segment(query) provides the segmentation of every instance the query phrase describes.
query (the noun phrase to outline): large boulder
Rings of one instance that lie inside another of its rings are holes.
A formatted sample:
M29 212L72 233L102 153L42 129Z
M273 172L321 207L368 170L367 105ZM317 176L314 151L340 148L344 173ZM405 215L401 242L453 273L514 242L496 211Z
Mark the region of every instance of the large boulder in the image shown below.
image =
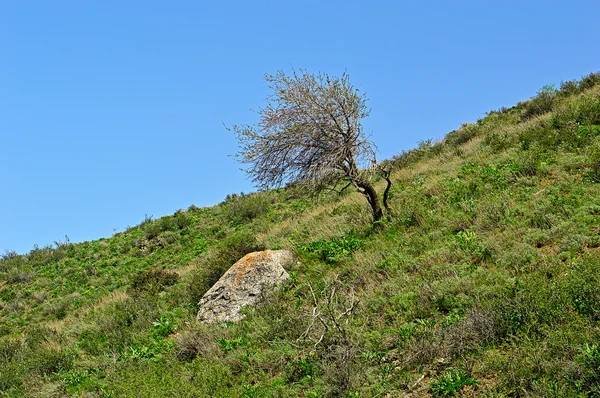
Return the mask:
M199 302L199 311L196 320L207 323L226 322L239 320L243 317L240 313L241 308L258 303L265 294L290 277L285 268L292 264L293 256L290 251L280 250L267 250L259 252L249 253L233 265L206 293Z

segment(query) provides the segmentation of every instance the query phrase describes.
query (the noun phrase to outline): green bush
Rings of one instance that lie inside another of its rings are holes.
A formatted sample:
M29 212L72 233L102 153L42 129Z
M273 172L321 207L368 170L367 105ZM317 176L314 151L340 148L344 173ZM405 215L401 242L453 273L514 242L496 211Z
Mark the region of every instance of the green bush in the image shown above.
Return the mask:
M582 371L578 378L576 379L574 384L578 387L579 392L584 396L595 397L600 396L600 346L597 344L591 344L585 343L581 349L579 354L575 359L582 367Z
M191 225L192 221L191 217L181 210L176 212L173 216L165 216L153 221L151 217L146 216L146 218L139 226L145 233L145 239L151 240L157 237L162 233L168 231L181 231Z
M143 294L154 295L165 290L179 281L179 274L160 269L147 269L149 270L144 270L134 276L130 284L129 293L135 296Z
M522 105L523 109L521 115L521 120L525 121L534 117L542 115L551 111L552 110L557 98L557 91L552 85L548 85L539 90L536 96Z
M156 304L158 297L146 295L135 297L114 303L96 317L96 325L86 331L85 339L87 340L83 347L91 353L97 352L113 354L121 354L129 347L136 343L136 334L146 332L152 328L152 322L159 317L160 312Z
M255 193L253 194L228 197L223 206L223 211L226 218L230 224L236 226L248 223L254 219L262 216L268 213L272 207L272 202L267 193Z
M444 144L455 148L460 146L468 142L478 135L478 130L474 125L464 124L460 129L452 131L446 135L443 141Z
M289 383L293 383L300 382L304 380L310 380L315 373L315 367L316 357L313 355L307 355L300 358L296 360L288 362L286 369L286 378Z
M561 96L566 97L574 95L579 93L582 91L580 87L580 83L578 81L574 80L569 80L571 81L561 82L560 87L558 94Z
M98 329L87 329L82 331L78 338L77 344L79 348L83 349L87 353L91 355L96 356L100 355L105 352L105 344L108 338L107 334L103 331Z
M591 73L588 75L582 78L580 84L579 82L580 89L584 90L600 85L600 72L595 72L597 73Z

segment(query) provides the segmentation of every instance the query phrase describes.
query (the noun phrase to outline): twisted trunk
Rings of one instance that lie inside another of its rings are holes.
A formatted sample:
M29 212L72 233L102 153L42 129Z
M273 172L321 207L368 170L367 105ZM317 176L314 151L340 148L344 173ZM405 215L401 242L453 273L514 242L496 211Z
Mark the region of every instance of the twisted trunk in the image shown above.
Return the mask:
M387 185L383 194L383 204L385 209L388 214L388 216L391 214L392 210L391 206L389 203L389 192L392 185L391 179L389 178L389 174L386 174L384 177L387 183Z
M372 209L374 222L380 221L383 216L383 211L381 207L379 197L375 189L370 182L364 180L360 181L357 181L356 184L361 192L366 198Z

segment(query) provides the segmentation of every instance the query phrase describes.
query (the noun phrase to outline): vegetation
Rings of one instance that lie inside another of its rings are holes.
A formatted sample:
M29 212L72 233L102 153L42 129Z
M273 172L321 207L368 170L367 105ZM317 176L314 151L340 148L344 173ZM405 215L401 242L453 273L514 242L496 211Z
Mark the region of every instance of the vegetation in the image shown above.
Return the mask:
M107 239L74 244L67 240L20 255L8 251L0 260L0 396L146 397L181 396L213 397L330 396L361 397L381 396L600 397L600 113L600 74L592 74L581 80L542 90L536 97L508 109L493 111L476 123L464 125L439 142L428 141L386 162L393 185L388 197L396 213L373 227L371 212L359 193L325 194L310 200L289 188L228 197L223 203L210 208L191 208L157 220L149 219ZM264 248L293 250L301 261L291 272L290 282L258 308L246 310L247 318L235 324L207 325L195 323L196 303L210 283L245 252ZM374 180L374 188L383 188L387 182Z
M374 170L382 173L388 184L383 195L384 208L389 211L388 194L392 184L388 170L376 164L374 147L364 134L361 120L369 115L365 96L352 86L346 73L339 78L324 74L314 75L304 71L288 76L281 71L274 75L266 74L265 78L272 90L272 95L268 97L266 107L259 110L260 120L257 126L234 126L233 129L239 139L241 148L237 158L252 166L246 171L261 188L279 187L284 183L300 183L305 191L317 193L325 189L343 185L342 191L352 185L365 196L372 209L374 222L378 221L384 216L379 196L370 179ZM361 164L369 167L361 169Z

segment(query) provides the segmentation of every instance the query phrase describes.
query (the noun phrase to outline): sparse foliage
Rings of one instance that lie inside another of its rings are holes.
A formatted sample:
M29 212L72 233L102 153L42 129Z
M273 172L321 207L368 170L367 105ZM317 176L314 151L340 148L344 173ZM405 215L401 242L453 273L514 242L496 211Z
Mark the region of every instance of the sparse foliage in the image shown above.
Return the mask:
M352 86L346 73L339 78L322 73L316 75L303 71L289 76L280 71L275 74L266 74L265 78L273 93L266 99L266 106L258 111L260 120L256 126L243 125L232 127L240 143L239 160L250 165L247 172L259 187L266 188L280 186L287 182L300 182L311 192L318 192L328 188L343 187L342 190L352 186L364 195L372 208L374 220L379 220L383 215L381 200L371 181L373 173L382 173L390 187L391 183L388 172L377 166L373 144L364 133L361 120L369 115L365 96ZM389 209L386 195L384 195L384 208Z

